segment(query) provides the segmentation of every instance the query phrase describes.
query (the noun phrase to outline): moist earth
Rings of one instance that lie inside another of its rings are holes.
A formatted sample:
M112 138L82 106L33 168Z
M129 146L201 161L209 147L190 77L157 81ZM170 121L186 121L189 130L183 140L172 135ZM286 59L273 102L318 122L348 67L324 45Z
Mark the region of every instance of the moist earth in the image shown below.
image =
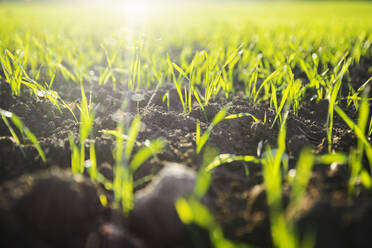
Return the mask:
M27 143L17 145L3 122L0 122L0 224L1 233L0 246L6 247L103 247L211 247L206 231L194 226L179 229L179 220L174 222L180 236L168 231L169 226L156 225L153 220L158 218L160 223L173 223L164 211L160 211L155 215L126 218L117 210L100 205L99 194L105 194L110 203L113 198L113 193L89 179L88 175L73 175L69 172L71 157L68 136L71 132L78 141L79 125L67 108L58 109L43 97L36 98L26 91L19 97L11 96L10 88L4 81L0 81L0 108L10 111L21 117L23 122L37 137L48 161L44 163L34 147ZM120 119L124 119L127 127L136 114L141 114L141 128L138 138L140 142L162 137L167 146L158 156L145 162L134 175L136 180L152 175L153 181L160 180L162 168L176 163L196 172L203 162L202 156L195 153L196 124L199 119L202 131L206 130L216 113L226 105L230 106L227 114L249 113L256 117L258 121L249 116L224 120L214 127L206 146L214 146L219 152L240 155L256 155L259 143L269 144L275 149L279 127L277 123L273 124L275 113L268 103L253 104L238 91L229 100L217 95L203 110L197 104L192 106L192 111L184 115L176 90L172 84L164 83L161 88L131 92L119 83L115 91L110 84L99 86L86 83L85 90L94 105L95 119L90 142L95 142L99 172L109 179L113 178L112 167L114 163L112 152L115 145L115 138L101 131L115 129ZM350 172L346 166L316 164L299 214L294 217L301 237L311 230L316 236L315 247L368 247L372 241L369 233L372 228L372 194L357 184L355 195L348 195L348 180ZM260 247L273 247L261 166L256 164L234 162L214 168L211 187L203 200L223 229L225 236L233 241L244 242ZM289 168L294 168L303 147L311 147L316 154L327 153L326 125L328 101L312 101L312 93L307 91L297 114L289 113L287 125L286 152L289 159ZM357 142L355 135L339 117L335 115L333 135L333 150L347 153ZM80 86L60 83L56 85L56 90L79 119L78 105L81 99ZM140 192L156 187L154 182L148 182L136 188L138 201ZM288 204L290 187L284 178L283 203ZM345 112L355 121L358 114L341 102ZM168 92L170 104L162 99ZM133 217L141 210L135 209ZM125 100L127 108L121 108ZM153 223L141 228L147 222ZM140 148L135 146L134 153Z

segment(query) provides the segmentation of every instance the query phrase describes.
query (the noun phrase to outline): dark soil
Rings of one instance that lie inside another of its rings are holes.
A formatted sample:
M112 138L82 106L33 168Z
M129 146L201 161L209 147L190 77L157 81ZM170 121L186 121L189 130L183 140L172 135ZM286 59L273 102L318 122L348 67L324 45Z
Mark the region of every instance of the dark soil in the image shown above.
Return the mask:
M194 227L188 235L194 236L197 231L201 236L199 245L192 242L190 236L183 236L170 242L164 228L163 240L154 240L136 228L142 223L130 223L118 211L100 206L98 194L104 192L110 201L112 193L82 176L71 175L68 171L71 156L68 139L70 131L78 138L79 125L64 107L61 112L44 98L36 99L25 92L21 97L13 97L7 84L0 80L0 108L11 111L18 115L37 137L48 161L43 163L35 148L30 144L16 145L6 126L0 121L0 247L204 247L210 245L204 231ZM262 121L256 122L250 117L224 120L214 128L207 145L214 146L221 153L229 153L241 155L256 155L259 142L266 142L275 148L279 128L277 124L272 125L276 113L265 104L254 105L238 93L230 99L216 98L205 109L205 114L196 104L190 114L183 114L176 90L171 84L164 84L160 89L136 92L144 97L139 102L124 86L118 85L115 92L110 85L97 87L87 84L85 88L87 95L91 93L96 115L92 136L95 143L100 172L108 178L112 178L114 138L102 133L102 129L115 129L119 118L124 118L128 125L136 114L140 114L143 125L138 138L140 142L162 137L167 146L157 159L150 159L135 173L135 179L157 174L167 163L174 162L182 164L196 171L202 163L202 157L195 153L196 121L200 119L202 131L206 129L216 113L227 104L232 103L228 114L249 113ZM319 165L315 165L301 213L294 217L301 233L311 231L316 234L316 247L368 247L372 242L372 236L368 234L372 228L372 194L357 186L357 195L351 196L347 193L349 172L346 166ZM244 163L234 162L216 168L213 173L212 185L205 199L205 203L222 226L226 237L234 241L245 242L261 247L272 247L268 210L260 165L248 164L250 176L246 175ZM316 154L326 153L328 147L326 136L327 101L313 102L308 95L296 114L289 114L286 142L290 168L295 167L300 151L309 145ZM335 115L333 146L335 151L348 152L356 143L356 137L341 119ZM79 119L79 112L76 106L80 100L80 86L55 83L57 90ZM284 202L288 199L290 189L286 181L283 188ZM345 106L344 110L353 120L357 118L355 111ZM170 110L162 99L167 90L170 96ZM123 111L119 109L125 99L128 107ZM155 234L163 227L153 225ZM265 113L267 121L263 124Z

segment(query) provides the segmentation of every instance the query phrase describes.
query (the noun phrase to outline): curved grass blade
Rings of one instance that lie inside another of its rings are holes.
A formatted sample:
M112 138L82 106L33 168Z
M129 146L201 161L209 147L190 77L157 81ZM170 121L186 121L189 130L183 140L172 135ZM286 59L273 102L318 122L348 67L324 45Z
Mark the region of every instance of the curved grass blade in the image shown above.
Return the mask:
M239 114L234 114L226 116L225 119L233 119L243 117L250 117L256 122L260 121L253 115L249 113L237 113Z
M34 146L38 152L41 158L44 163L46 162L46 158L44 153L36 137L22 122L20 118L13 113L0 109L0 113L4 122L9 129L11 133L17 144L20 144L20 141L13 129L10 125L6 118L9 118L12 122L18 129L21 133L23 135L25 135Z

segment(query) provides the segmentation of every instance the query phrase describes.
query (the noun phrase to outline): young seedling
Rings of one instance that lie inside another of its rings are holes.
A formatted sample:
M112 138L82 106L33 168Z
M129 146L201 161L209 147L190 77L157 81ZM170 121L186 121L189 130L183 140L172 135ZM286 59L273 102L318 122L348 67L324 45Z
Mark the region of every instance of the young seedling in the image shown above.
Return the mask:
M358 121L356 125L348 116L347 116L339 106L335 106L335 111L355 133L358 139L357 144L357 148L351 151L349 160L351 168L351 175L349 185L349 190L352 194L357 177L361 177L363 185L367 187L371 188L371 178L366 170L362 166L362 162L364 151L365 149L365 153L369 162L369 166L372 167L372 148L365 135L367 131L366 128L367 128L369 112L369 105L367 99L367 92L369 92L369 88L368 86L364 92L361 104L360 104Z
M167 61L169 66L169 70L173 80L172 80L175 86L180 100L183 108L183 113L186 114L187 110L187 101L186 103L182 92L182 83L177 80L174 70L174 65L171 61L169 57L169 55L167 55Z
M170 109L170 101L169 97L170 99L169 92L168 90L163 96L162 99L163 102L166 102L167 107L167 111L171 110Z
M210 187L211 181L211 171L205 169L207 166L218 153L215 149L207 147L204 152L203 157L203 165L200 167L197 178L193 194L188 197L181 197L176 200L175 205L178 215L183 223L187 225L194 223L208 231L210 239L214 247L219 248L223 248L250 247L249 245L243 244L234 243L230 241L224 237L222 228L216 221L211 213L206 206L205 206L200 202Z
M85 147L86 141L91 131L93 126L95 113L94 114L93 106L90 99L88 103L85 93L82 81L81 84L81 102L80 106L77 106L80 111L80 116L79 139L79 143L80 147L76 146L74 137L72 133L69 134L69 140L72 153L71 154L71 168L73 173L77 173L81 174L84 172L85 154Z
M280 129L278 137L278 147L274 155L269 145L262 159L264 183L266 190L267 201L269 208L271 228L273 242L276 247L298 247L298 242L294 233L290 225L286 220L284 215L282 199L282 173L281 166L282 158L285 153L286 145L285 146L286 132L286 122L287 116L284 116ZM297 191L293 193L294 197L299 196L298 190L306 184L307 178L301 178L302 182L298 179L296 185ZM300 168L301 176L310 174L308 168Z
M344 64L342 68L338 74L336 75L331 83L328 95L328 99L329 103L328 106L327 127L328 152L331 152L332 148L332 141L333 121L334 109L337 102L337 96L338 96L342 81L342 79L347 70L351 63L351 58L349 58ZM339 63L340 66L343 61L347 55L346 53Z
M140 118L137 114L132 122L127 135L124 135L124 127L123 120L119 122L118 126L116 130L103 130L102 132L116 137L116 142L114 154L115 161L114 172L114 178L112 185L107 182L107 186L112 188L115 197L114 204L115 208L121 206L122 211L127 217L134 206L134 188L136 184L133 179L134 172L148 159L152 156L156 156L156 154L162 151L165 145L161 138L151 141L146 141L143 143L136 141L140 126ZM138 152L132 155L132 152L135 145L143 147ZM123 145L125 140L125 146Z
M197 145L196 149L196 153L199 154L203 147L205 145L211 134L212 129L220 122L224 119L226 115L229 108L230 107L225 107L218 112L212 121L212 122L208 127L206 131L200 137L200 123L198 120L196 130L196 145Z
M30 142L34 145L43 162L45 163L46 162L46 158L44 153L36 137L23 123L20 118L13 113L7 111L0 108L0 114L2 118L3 121L8 128L15 142L19 145L21 144L19 139L16 133L10 124L8 120L9 119L17 128L21 134L22 136L26 136Z
M6 80L9 84L13 95L19 96L21 92L21 87L24 74L24 71L17 58L7 49L5 49L5 53L4 55L0 55L0 61L3 71Z

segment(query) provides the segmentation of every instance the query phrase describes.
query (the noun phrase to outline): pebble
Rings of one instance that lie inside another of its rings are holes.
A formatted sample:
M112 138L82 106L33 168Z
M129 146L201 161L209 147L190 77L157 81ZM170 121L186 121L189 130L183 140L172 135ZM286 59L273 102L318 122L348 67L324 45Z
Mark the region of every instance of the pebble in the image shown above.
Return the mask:
M189 195L193 192L197 174L195 171L183 165L172 163L165 166L147 187L135 194L135 207L131 215L131 223L138 232L147 239L159 245L163 241L175 240L181 237L185 233L185 228L178 216L174 204L177 198L185 195Z

